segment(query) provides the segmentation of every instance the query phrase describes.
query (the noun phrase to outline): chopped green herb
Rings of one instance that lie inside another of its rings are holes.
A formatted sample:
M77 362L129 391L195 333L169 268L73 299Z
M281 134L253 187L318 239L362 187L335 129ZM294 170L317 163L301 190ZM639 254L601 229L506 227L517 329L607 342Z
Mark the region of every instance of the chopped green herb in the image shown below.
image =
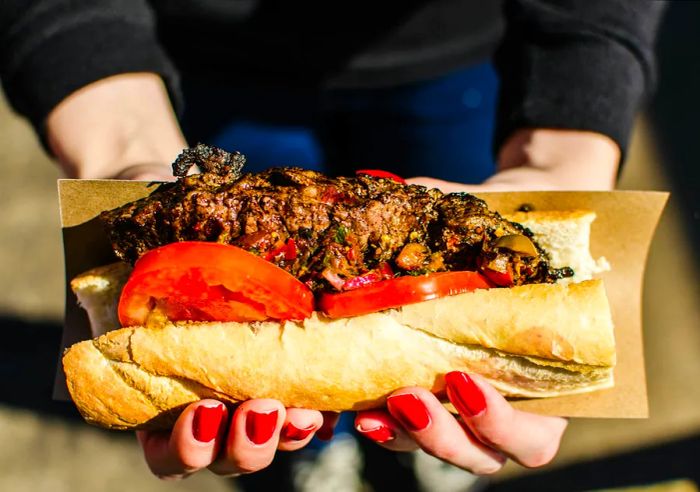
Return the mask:
M322 262L322 267L325 268L329 266L332 259L332 255L330 253L326 253L328 254L325 254L323 259Z
M347 235L347 230L344 226L340 225L336 230L334 239L336 243L341 244L345 244L346 239Z

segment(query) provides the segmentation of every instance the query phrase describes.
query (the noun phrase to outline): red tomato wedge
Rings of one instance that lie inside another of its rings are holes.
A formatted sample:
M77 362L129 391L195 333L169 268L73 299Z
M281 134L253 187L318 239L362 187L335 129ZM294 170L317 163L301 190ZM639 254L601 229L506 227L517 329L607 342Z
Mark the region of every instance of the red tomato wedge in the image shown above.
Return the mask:
M509 271L504 272L500 272L486 268L481 269L482 274L488 278L491 282L498 286L505 287L510 287L514 285L513 275Z
M340 318L361 315L446 296L468 292L481 288L489 288L493 286L487 279L477 272L469 271L457 271L435 273L419 276L406 276L382 281L357 289L335 294L322 294L317 301L317 308L331 318Z
M364 169L362 170L357 170L355 175L362 175L360 174L369 175L378 178L383 178L390 179L397 182L401 184L407 184L407 182L401 177L393 173L387 171L375 169Z
M243 322L269 319L282 320L308 318L314 309L314 298L309 288L290 274L275 265L236 246L205 242L177 242L149 251L136 262L134 269L121 294L118 311L121 326L132 326L143 325L156 305L173 321L234 321Z

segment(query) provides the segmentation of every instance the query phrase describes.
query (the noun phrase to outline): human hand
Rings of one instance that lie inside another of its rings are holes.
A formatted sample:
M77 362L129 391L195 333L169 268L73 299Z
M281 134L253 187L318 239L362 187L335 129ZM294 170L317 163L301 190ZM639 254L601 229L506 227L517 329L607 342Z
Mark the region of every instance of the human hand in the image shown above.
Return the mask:
M207 399L189 405L179 417L171 431L137 431L137 437L143 449L146 462L153 473L161 479L180 479L206 468L219 475L232 476L256 472L268 466L273 461L276 450L291 451L303 448L319 430L323 431L335 424L333 416L325 419L319 411L284 407L279 401L270 399L249 400L240 404L229 420L229 409L219 401Z
M502 468L508 457L525 467L540 467L551 461L558 450L562 435L568 423L564 418L544 416L516 410L490 385L480 376L469 376L460 372L453 372L446 375L448 397L460 414L457 418L447 411L436 397L427 390L420 388L404 388L393 393L387 400L388 411L378 410L358 412L354 424L360 433L391 451L413 451L419 447L429 454L478 475L493 474Z
M173 180L169 165L187 144L177 122L165 85L157 74L149 73L126 73L100 80L81 88L59 103L46 118L46 130L48 145L67 177L84 179L109 178L159 180Z
M514 191L527 190L610 190L614 186L620 159L620 151L616 143L606 136L597 133L572 130L544 129L523 129L514 133L505 143L499 152L498 161L498 172L481 184L465 184L424 177L407 178L407 183L422 185L431 188L438 188L444 192Z
M141 164L131 165L123 169L117 174L110 176L111 179L116 179L142 181L173 181L177 178L174 177L171 165L156 163L150 164Z

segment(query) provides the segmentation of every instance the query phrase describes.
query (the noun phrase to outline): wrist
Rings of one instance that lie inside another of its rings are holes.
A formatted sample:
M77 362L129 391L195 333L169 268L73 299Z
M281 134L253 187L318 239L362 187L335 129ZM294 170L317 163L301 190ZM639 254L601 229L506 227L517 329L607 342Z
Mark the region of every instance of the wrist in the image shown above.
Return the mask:
M134 166L150 163L167 166L186 145L170 103L165 86L157 75L144 73L118 75L91 84L70 95L51 112L46 120L47 134L49 146L66 174L71 177L82 178L110 178L122 175Z

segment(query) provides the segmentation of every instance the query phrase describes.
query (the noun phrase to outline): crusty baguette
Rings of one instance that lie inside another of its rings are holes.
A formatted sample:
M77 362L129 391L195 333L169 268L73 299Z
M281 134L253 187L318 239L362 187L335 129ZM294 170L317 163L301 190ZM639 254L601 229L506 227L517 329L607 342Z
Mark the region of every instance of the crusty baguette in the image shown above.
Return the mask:
M614 340L607 302L601 280L566 286L540 285L478 291L412 305L399 309L347 319L332 320L316 315L302 323L167 323L157 328L124 328L74 346L64 355L64 367L72 397L86 420L111 428L132 428L169 425L168 411L204 397L214 397L230 402L262 397L279 398L285 405L338 411L366 409L381 405L386 394L399 387L417 384L437 392L443 388L442 375L454 369L482 374L506 395L536 397L570 394L611 386L614 361ZM556 325L565 329L554 332Z
M109 332L98 338L76 344L66 352L63 361L71 396L87 421L109 428L162 428L170 426L182 406L208 396L230 403L265 396L281 400L285 405L337 411L381 407L387 394L401 386L418 385L439 393L444 388L443 374L455 369L482 374L500 391L509 396L542 397L578 393L612 386L615 349L612 320L602 281L596 280L566 285L530 285L514 288L481 290L354 318L332 320L316 314L303 322L219 323L166 322L157 327L113 329L115 316L103 314L116 306L116 299L129 267L113 265L96 269L75 279L72 284L97 333Z
M596 217L595 212L587 210L561 211L536 211L518 212L503 216L509 220L520 223L532 231L536 240L550 255L550 263L554 268L571 267L576 274L568 279L562 279L562 283L575 282L591 279L596 274L610 270L610 265L604 257L594 259L589 250L591 226Z
M127 263L119 262L92 269L71 280L71 289L76 294L79 303L87 313L93 338L109 331L120 328L117 311L120 293L128 279L132 269Z

